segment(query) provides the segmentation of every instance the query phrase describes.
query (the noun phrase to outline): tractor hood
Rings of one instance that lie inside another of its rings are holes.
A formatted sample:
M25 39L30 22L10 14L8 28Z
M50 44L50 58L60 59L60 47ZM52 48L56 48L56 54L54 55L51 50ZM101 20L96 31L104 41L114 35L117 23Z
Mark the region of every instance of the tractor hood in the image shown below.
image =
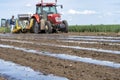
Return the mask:
M56 24L60 24L61 22L61 18L60 14L48 14L48 19L51 23Z

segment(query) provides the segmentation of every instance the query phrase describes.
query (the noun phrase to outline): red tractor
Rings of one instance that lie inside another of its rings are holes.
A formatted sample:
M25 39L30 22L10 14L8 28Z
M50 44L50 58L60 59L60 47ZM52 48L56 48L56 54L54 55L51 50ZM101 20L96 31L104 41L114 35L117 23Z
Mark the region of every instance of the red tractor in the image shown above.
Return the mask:
M61 13L60 15L57 11L57 7L60 6L62 8L64 7L61 5L57 5L55 1L55 3L43 3L43 0L41 2L41 3L36 4L36 13L31 17L33 20L33 24L30 30L31 32L36 33L43 32L47 33L51 33L60 31L63 32L68 33L68 24L66 20L61 21Z

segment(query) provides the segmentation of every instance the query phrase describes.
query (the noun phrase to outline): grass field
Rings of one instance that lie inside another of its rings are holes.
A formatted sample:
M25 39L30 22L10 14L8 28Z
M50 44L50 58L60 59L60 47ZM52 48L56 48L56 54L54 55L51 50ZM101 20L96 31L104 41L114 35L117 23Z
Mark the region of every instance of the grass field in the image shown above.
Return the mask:
M6 27L0 27L0 33L5 33L3 32L9 33L10 32L10 28Z
M120 25L72 25L74 26L69 26L69 32L116 32L116 33L120 32ZM0 33L6 32L10 32L10 29L6 27L0 27Z
M75 26L70 26L69 28L69 32L116 32L116 33L120 32L120 25L75 25L77 26L73 25Z

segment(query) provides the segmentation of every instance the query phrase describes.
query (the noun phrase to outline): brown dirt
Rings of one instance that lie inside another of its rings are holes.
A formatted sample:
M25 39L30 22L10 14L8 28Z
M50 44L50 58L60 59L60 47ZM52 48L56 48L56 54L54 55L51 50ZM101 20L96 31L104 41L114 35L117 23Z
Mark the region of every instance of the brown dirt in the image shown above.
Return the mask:
M34 70L43 72L45 75L50 74L54 74L54 75L66 77L70 79L71 80L120 80L120 69L117 69L103 66L91 64L79 62L72 61L59 59L47 56L40 55L36 54L28 53L18 50L2 48L0 48L0 58L8 61L12 61L16 63L20 64L24 66L28 66L34 69ZM107 60L116 62L120 63L120 55L103 53L102 52L98 52L82 50L78 50L65 48L61 48L48 46L44 46L40 45L23 43L11 42L0 41L0 45L1 44L13 45L19 47L28 48L41 51L46 51L54 53L58 53L58 54L62 53L66 54L75 55L83 57L87 57L95 59L103 60ZM96 47L105 49L116 50L120 50L120 46L115 47L117 46L100 45L102 44L95 45L81 44L82 45L77 44L65 43L57 42L57 38L56 40L53 39L49 40L48 36L55 37L66 37L69 35L98 35L98 33L88 33L82 34L84 33L72 33L66 34L62 33L62 34L41 34L38 35L34 34L15 34L5 37L7 36L0 36L1 39L6 38L4 39L20 40L25 41L23 40L31 41L35 43L46 43L67 45L72 46L91 47L96 48ZM114 34L111 34L111 36L117 36L115 32ZM106 36L110 36L110 33L106 34L104 35ZM100 32L99 34L101 34Z
M69 35L80 35L87 36L85 35L94 36L120 36L119 33L109 32L82 32L84 33L80 32L81 33L77 32L79 33L70 32Z
M40 39L42 38L34 39L20 39L16 38L12 39L7 38L7 39L12 40L26 41L32 42L37 44L38 43L42 43L53 44L62 45L71 46L75 46L86 47L99 49L102 48L100 49L114 50L120 50L120 46L118 45L109 45L109 42L99 42L95 44L91 44L79 43L75 43L65 42L61 42L65 40L50 39L45 39L47 38L43 39L44 38ZM87 41L85 42L89 42L91 41ZM6 38L5 37L5 39L6 39ZM69 41L69 40L68 39L68 41ZM111 44L111 43L110 42L110 44ZM113 42L113 44L114 44L114 43ZM116 42L116 44L117 44L117 43ZM118 44L119 44L119 43L118 42Z
M0 80L7 80L5 78L1 77L0 76Z
M31 44L27 44L25 43L23 44L15 42L11 42L7 41L9 42L0 41L1 44L14 45L14 46L28 48L40 51L47 51L52 53L63 54L67 54L79 56L84 57L95 58L93 59L107 60L116 62L120 63L120 58L119 60L120 56L120 55L107 53L93 51L79 50L75 49L63 48L51 46L47 46L39 45L33 44L35 45ZM115 47L118 51L120 48L118 47ZM74 46L70 44L69 44L66 46ZM45 43L44 39L43 41L40 41L40 43L43 42ZM54 41L51 42L55 44L56 44L58 43L54 43ZM47 44L49 41L50 40L47 41L46 39ZM39 43L38 41L34 41L34 42L38 42ZM111 46L108 47L113 48ZM104 49L103 46L102 48ZM86 47L88 47L87 45ZM96 48L95 46L94 48ZM29 40L28 41L29 43Z
M29 66L34 69L37 70L41 71L45 74L53 74L66 77L70 79L71 80L89 80L87 79L92 80L108 80L106 79L115 80L119 80L120 78L119 79L120 73L119 75L120 69L115 69L107 67L94 65L93 64L89 64L78 62L64 60L58 59L51 57L34 54L30 54L29 52L29 54L24 52L11 49L1 49L0 52L1 50L0 54L0 58L2 58L9 61L14 61L12 62L18 63L25 66Z

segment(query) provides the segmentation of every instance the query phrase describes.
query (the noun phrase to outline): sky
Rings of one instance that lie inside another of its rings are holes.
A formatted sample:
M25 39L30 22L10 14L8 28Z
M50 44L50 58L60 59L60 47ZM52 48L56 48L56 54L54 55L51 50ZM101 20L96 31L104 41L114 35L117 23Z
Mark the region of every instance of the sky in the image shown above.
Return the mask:
M61 4L63 5L63 9L59 8L58 7L58 12L63 15L61 15L63 20L67 20L70 26L71 25L81 25L98 24L120 24L120 0L58 0L58 3L56 4ZM17 15L20 14L30 13L33 14L35 13L35 9L36 9L35 7L36 3L40 2L40 0L1 0L0 3L0 19L3 18L9 19L13 14L17 19ZM44 0L44 2L53 2L56 0Z

